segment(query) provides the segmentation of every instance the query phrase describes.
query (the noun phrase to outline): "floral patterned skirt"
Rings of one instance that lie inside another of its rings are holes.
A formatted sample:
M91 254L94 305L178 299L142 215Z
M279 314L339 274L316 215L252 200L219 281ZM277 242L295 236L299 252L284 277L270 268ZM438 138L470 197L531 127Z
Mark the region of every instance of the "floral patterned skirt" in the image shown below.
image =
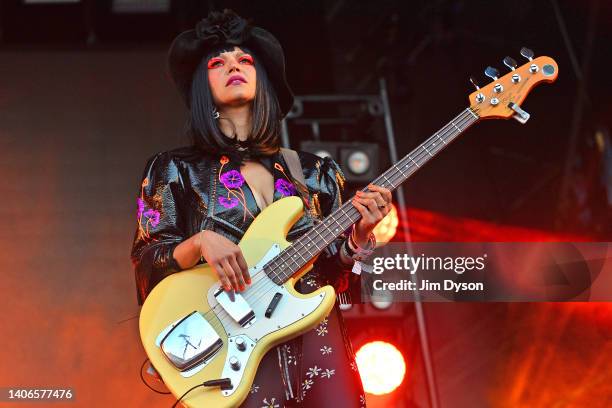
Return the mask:
M365 407L365 396L353 352L346 334L341 313L337 303L329 315L314 329L295 339L279 345L268 352L262 360L249 394L241 407L252 408L272 407L276 408L297 406L302 407L331 408L358 408ZM290 379L294 386L285 386L288 372ZM288 388L295 395L293 399L289 394Z

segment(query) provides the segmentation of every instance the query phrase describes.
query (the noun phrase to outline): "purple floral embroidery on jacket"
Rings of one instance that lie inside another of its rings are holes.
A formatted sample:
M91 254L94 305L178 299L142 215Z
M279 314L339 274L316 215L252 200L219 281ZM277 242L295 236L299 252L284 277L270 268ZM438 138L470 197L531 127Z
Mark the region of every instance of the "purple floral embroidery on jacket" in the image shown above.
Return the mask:
M218 202L224 207L228 209L232 208L238 205L240 203L239 202L238 198L234 197L228 197L222 196L218 198Z
M144 211L144 200L141 198L137 198L137 204L138 210L137 217L140 221L140 219Z
M224 173L219 177L224 186L229 189L234 188L240 188L244 183L244 178L241 173L236 170L231 170Z
M154 227L156 227L159 223L160 219L160 215L159 211L158 211L151 209L144 212L144 216L147 217L148 221Z
M275 189L284 197L291 196L296 194L296 190L292 183L289 182L283 179L278 179L275 183Z
M223 172L224 167L230 162L229 157L222 155L219 161L221 165L219 169L219 173L218 178L220 183L224 186L227 191L227 196L219 197L218 200L219 204L228 209L233 208L241 204L243 208L243 220L246 220L247 214L254 218L254 217L247 207L246 199L243 191L241 187L245 184L245 180L241 173L237 170L230 170L226 172Z

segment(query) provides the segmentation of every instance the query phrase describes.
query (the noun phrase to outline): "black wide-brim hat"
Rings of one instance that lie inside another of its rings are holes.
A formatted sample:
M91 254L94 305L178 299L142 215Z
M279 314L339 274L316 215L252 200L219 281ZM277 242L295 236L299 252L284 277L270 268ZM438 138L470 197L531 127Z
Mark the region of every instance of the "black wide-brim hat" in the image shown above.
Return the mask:
M211 12L206 19L201 20L194 29L185 31L178 35L174 40L168 52L168 64L169 72L187 106L191 108L191 89L192 79L197 67L205 56L214 49L225 46L243 46L251 50L265 68L270 81L276 93L283 116L287 114L293 105L293 95L286 79L284 54L281 46L277 39L269 32L262 28L253 26L232 11L227 9L222 12Z

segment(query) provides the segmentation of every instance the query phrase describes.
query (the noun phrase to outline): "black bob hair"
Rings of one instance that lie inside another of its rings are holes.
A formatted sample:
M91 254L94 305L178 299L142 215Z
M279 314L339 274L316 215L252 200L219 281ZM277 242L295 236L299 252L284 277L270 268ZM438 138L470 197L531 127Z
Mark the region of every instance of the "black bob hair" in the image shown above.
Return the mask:
M207 66L209 59L220 54L234 49L233 45L225 45L212 50L199 63L193 76L191 87L191 103L190 116L187 123L187 132L195 146L207 153L216 154L236 151L237 141L235 130L233 135L224 135L218 125L218 120L213 117L215 107L208 79L208 70ZM267 75L263 64L259 63L257 55L245 47L240 47L245 53L249 53L253 58L257 75L255 96L252 102L252 127L246 143L248 155L253 157L270 155L278 152L280 145L280 138L282 114L276 93Z

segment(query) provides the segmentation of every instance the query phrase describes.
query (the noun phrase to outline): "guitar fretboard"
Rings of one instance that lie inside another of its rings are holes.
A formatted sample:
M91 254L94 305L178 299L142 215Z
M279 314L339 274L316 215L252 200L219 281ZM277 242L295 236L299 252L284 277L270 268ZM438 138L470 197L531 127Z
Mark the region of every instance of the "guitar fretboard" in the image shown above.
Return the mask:
M359 220L361 216L356 208L351 204L351 200L347 200L344 204L298 239L289 247L263 267L269 277L276 283L281 285L302 268L345 231ZM467 108L458 115L436 133L374 180L372 184L384 187L392 191L409 178L421 167L442 150L469 127L480 118L472 109ZM367 187L361 191L368 191Z

